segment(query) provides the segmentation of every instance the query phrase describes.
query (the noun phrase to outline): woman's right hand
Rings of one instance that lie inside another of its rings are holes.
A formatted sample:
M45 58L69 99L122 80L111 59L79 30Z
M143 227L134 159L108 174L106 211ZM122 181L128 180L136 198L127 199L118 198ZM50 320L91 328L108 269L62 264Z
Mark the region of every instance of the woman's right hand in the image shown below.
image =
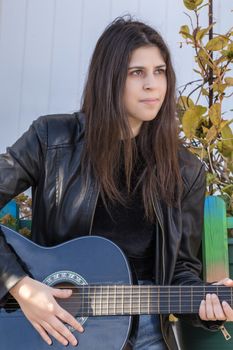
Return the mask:
M64 323L68 324L78 331L83 333L83 328L72 315L62 308L54 298L67 298L71 296L72 290L68 289L64 290L50 287L27 276L22 279L10 290L10 294L16 299L26 317L31 323L45 341L50 345L53 343L49 335L53 336L57 340L62 344L66 346L70 342L73 346L77 346L77 340Z

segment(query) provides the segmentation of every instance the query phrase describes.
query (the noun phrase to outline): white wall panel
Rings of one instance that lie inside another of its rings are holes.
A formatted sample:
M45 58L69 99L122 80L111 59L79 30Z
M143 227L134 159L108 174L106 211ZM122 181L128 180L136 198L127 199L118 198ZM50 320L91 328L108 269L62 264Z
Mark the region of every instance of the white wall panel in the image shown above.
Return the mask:
M21 101L19 117L20 118L19 127L19 133L21 133L24 128L25 122L29 123L31 119L37 115L47 113L48 107L49 87L50 87L52 55L53 51L54 32L55 0L46 1L48 0L31 0L27 2L27 9L26 16L27 30L25 34L25 50L23 66L23 76L21 96Z
M18 135L18 127L21 98L22 88L23 68L25 45L25 36L26 32L25 19L26 15L27 1L23 0L19 3L11 0L0 2L0 151L7 145L12 143Z
M122 0L117 1L115 0L111 0L111 19L113 19L119 16L124 16L122 15L130 14L133 16L139 13L140 1L138 0L126 0L128 1Z
M78 108L78 100L81 70L81 60L83 49L83 12L84 0L69 0L65 2L62 0L57 0L55 8L53 45L51 65L50 86L48 100L48 113L63 112L71 111ZM67 11L67 6L71 7L72 11Z
M183 13L189 11L184 8L182 0L93 0L0 0L0 151L13 142L23 131L27 129L32 120L41 114L63 112L69 112L79 109L81 96L91 55L97 40L107 24L116 17L128 13L132 14L137 19L142 20L155 27L164 37L170 48L177 76L177 87L196 78L192 70L194 66L192 49L184 45L181 50L180 45L181 37L178 32L181 25L189 23L188 17ZM214 14L217 22L216 31L222 32L232 25L232 1L226 0L214 0ZM200 20L201 25L207 25L207 15L203 15Z

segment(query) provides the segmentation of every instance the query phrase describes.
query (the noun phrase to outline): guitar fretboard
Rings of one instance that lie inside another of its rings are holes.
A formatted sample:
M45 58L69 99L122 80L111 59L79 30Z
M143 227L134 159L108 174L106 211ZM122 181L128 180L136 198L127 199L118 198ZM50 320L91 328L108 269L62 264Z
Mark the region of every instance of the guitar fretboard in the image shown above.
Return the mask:
M174 313L178 314L189 313L198 313L201 300L205 299L206 294L211 293L217 294L221 301L225 300L231 305L233 305L233 297L232 288L221 286L212 285L206 286L141 286L115 285L109 285L95 286L92 285L88 286L81 286L74 288L72 297L68 300L72 303L76 302L76 313L80 316L124 315L145 314L165 314ZM61 303L64 308L66 302L64 299Z

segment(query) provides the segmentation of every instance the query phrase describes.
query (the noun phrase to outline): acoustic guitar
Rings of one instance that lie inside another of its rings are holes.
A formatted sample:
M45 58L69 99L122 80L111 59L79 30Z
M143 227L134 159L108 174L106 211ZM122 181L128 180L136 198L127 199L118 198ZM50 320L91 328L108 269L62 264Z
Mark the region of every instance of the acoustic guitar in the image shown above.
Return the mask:
M221 300L226 300L232 306L232 289L224 286L178 286L134 285L129 264L124 254L118 246L107 239L96 236L84 236L53 247L43 247L36 244L19 234L8 228L1 226L7 242L12 248L26 267L31 277L48 285L63 288L70 288L74 291L69 299L58 299L59 304L77 318L86 331L82 334L69 327L79 341L78 350L117 350L124 349L128 339L132 325L133 315L148 314L173 314L198 313L200 303L207 293L216 293ZM12 296L8 300L0 310L0 350L49 350L74 349L72 345L63 346L54 339L52 346L48 346L25 317L16 301Z

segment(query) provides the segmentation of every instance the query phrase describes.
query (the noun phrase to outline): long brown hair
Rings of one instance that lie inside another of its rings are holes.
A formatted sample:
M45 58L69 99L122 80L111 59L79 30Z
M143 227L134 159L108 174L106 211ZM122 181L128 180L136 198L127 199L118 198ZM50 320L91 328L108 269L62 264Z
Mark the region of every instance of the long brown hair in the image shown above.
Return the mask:
M160 34L149 26L141 22L132 20L131 17L119 17L107 27L97 42L91 61L83 97L82 111L86 116L86 123L85 142L83 162L83 169L85 169L86 178L92 173L98 183L102 197L113 202L118 201L124 204L124 198L118 187L120 161L123 143L124 165L124 173L128 191L130 193L131 177L136 151L135 142L131 140L132 136L123 102L123 97L129 62L133 51L139 47L152 45L158 47L166 64L167 88L165 99L160 110L155 119L149 122L144 122L137 138L138 149L144 160L145 166L138 183L141 183L142 198L146 217L153 222L154 218L154 201L157 195L169 205L174 205L181 188L181 179L178 162L178 135L175 108L175 75L172 65L169 51Z

